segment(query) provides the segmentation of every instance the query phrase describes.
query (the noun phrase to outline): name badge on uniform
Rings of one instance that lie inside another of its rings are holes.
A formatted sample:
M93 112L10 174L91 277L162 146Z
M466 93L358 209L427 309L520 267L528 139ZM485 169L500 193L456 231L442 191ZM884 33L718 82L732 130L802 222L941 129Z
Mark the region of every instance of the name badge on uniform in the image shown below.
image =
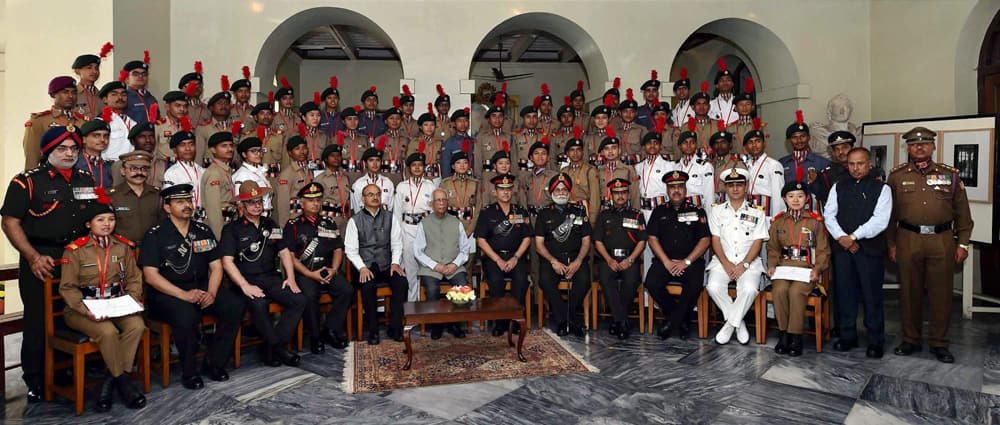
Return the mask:
M322 229L322 228L318 230L318 236L322 238L337 238L339 234L340 233L336 230Z
M627 255L625 249L613 249L612 256L618 258L624 257Z
M691 211L693 212L686 212L678 214L678 221L683 223L687 223L694 222L698 221L698 216L697 212Z
M638 222L636 219L625 218L623 221L622 225L624 228L631 229L638 229L639 227Z
M926 185L951 185L952 181L952 176L948 174L931 174L926 177Z
M282 239L283 236L282 233L283 230L280 228L275 228L270 231L269 239L274 240Z
M201 253L210 251L216 247L216 243L215 240L209 239L203 239L201 240L196 240L192 242L192 248L194 253Z
M745 213L741 213L739 218L740 220L751 224L756 225L758 221L758 217Z
M116 208L115 206L115 211L126 211L124 212L130 211L130 208L126 206L117 206Z
M913 181L902 181L901 184L902 186L906 186L913 185L916 183Z
M96 189L93 187L72 187L74 199L81 200L94 200L98 198L94 191Z

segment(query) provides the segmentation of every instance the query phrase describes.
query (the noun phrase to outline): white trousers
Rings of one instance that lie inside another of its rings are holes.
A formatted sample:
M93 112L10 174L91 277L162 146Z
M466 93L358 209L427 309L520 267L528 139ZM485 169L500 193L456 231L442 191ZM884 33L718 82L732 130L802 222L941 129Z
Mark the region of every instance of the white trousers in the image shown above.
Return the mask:
M408 283L408 287L407 300L411 302L420 301L420 283L418 275L419 268L419 264L414 255L414 247L417 230L419 225L414 225L403 223L402 229L403 241L403 249L401 261Z
M751 270L746 271L736 282L736 291L737 295L735 300L730 297L728 290L728 285L731 280L720 266L709 271L706 288L713 301L722 312L727 324L738 328L744 317L752 306L759 291L761 273Z

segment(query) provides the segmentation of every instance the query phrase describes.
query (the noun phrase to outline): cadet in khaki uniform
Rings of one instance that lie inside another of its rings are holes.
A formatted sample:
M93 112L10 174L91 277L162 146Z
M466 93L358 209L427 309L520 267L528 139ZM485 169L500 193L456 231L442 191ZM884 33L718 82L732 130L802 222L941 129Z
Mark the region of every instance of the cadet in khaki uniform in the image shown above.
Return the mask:
M251 74L248 66L243 66L241 70L243 78L233 82L229 89L224 88L223 91L231 91L231 99L233 103L232 107L230 111L229 120L236 121L249 122L253 105L249 102L252 92ZM274 104L273 98L270 104Z
M297 125L298 134L305 140L309 151L308 158L310 164L309 167L314 173L318 173L324 166L321 156L323 149L329 144L329 140L320 127L321 115L319 108L319 93L314 91L314 101L303 103L299 108L299 113L301 116L301 120Z
M300 122L300 116L295 110L295 93L285 77L280 77L281 88L278 89L275 96L278 102L278 109L275 113L275 118L272 124L272 129L288 133L294 133Z
M402 112L400 108L400 101L399 97L393 97L393 107L383 112L383 120L385 121L387 129L378 139L376 145L383 145L385 154L382 166L382 173L391 179L394 184L398 184L404 179L408 146L409 141L409 137L405 135L402 129Z
M647 131L647 127L645 127L635 121L637 113L638 105L633 96L633 92L630 87L626 92L626 100L619 104L620 120L615 124L615 129L621 140L623 151L623 160L626 164L631 165L638 164L645 156L641 144L643 137ZM655 119L651 122L655 123Z
M188 97L184 92L178 91L170 91L163 95L163 100L166 111L165 115L154 123L156 127L157 142L156 155L161 158L166 158L171 156L170 139L173 134L182 131L190 132L193 127L188 116ZM187 119L187 129L182 129L182 119Z
M289 162L289 158L285 149L285 134L274 130L270 128L273 121L274 112L273 109L273 101L269 102L261 102L254 106L251 112L256 128L249 127L244 133L244 135L255 134L260 139L265 150L263 159L264 163L268 169L269 178L276 178L282 168L287 166ZM273 92L269 92L269 98L273 98Z
M86 121L86 116L72 110L76 107L77 95L76 84L72 77L62 76L50 80L48 92L53 101L53 106L47 110L31 114L30 119L24 123L25 131L22 143L25 159L25 171L38 167L42 156L39 146L43 134L52 127L60 126L80 128Z
M573 125L581 128L585 133L589 133L591 129L591 118L589 118L584 110L586 102L584 91L584 83L582 80L578 80L576 89L570 93L569 98L573 114Z
M454 126L454 119L449 119L450 105L450 96L446 93L441 85L437 83L436 88L438 95L435 99L434 104L434 108L437 112L436 116L436 137L443 141L447 140L457 132Z
M496 101L489 109L486 114L487 118L486 123L487 127L480 130L476 137L473 153L471 160L476 161L473 167L475 175L481 175L484 169L490 169L490 165L486 162L496 151L501 149L504 141L510 142L510 133L506 132L504 126L504 118L505 114L502 101ZM515 148L510 151L513 164L520 164L520 159Z
M602 210L594 223L593 236L598 264L599 281L615 320L608 331L620 340L628 339L631 327L628 321L628 313L641 280L641 257L646 245L645 220L639 210L628 206L631 182L617 177L608 184L608 188L612 194L612 207Z
M581 206L587 213L589 219L594 223L601 208L601 198L602 190L596 167L584 161L584 154L583 141L579 139L571 139L566 144L566 155L570 162L562 171L570 176L575 183L570 193L570 202Z
M101 63L113 49L112 43L108 42L102 46L99 55L89 54L84 54L77 57L74 61L71 66L75 74L80 78L77 87L78 99L75 110L79 113L84 115L88 119L93 119L99 116L105 105L98 93L96 82L100 77L100 67Z
M451 165L453 175L441 181L439 187L447 192L449 201L448 212L460 219L466 230L467 236L472 236L481 206L479 195L479 182L468 174L469 166L469 159L463 151L452 156Z
M196 122L195 136L196 154L195 161L200 165L206 164L211 158L211 154L207 146L207 142L210 137L217 132L224 131L230 131L232 127L232 123L239 120L230 118L232 108L231 99L232 95L229 91L227 76L222 76L222 91L215 94L210 98L206 105L209 112L209 118L201 122Z
M445 153L443 150L442 141L435 137L434 132L435 129L434 116L430 110L432 105L428 104L428 112L421 115L418 119L418 124L420 133L418 138L411 140L407 147L406 152L407 157L415 153L423 153L426 157L424 177L435 181L435 184L439 183L444 172L444 168L441 161ZM464 142L461 149L469 149Z
M894 168L887 179L893 193L893 206L887 233L890 260L898 262L903 331L903 342L893 350L898 355L908 355L921 350L922 316L925 290L929 311L928 346L940 362L954 363L954 356L949 352L947 335L952 301L952 280L955 267L966 259L973 225L966 191L957 168L931 161L936 133L924 127L917 127L904 134L910 161Z
M538 107L539 123L538 128L542 130L547 134L551 134L560 127L560 123L558 119L553 117L553 109L554 105L550 90L546 83L542 83L540 101Z
M178 84L178 89L184 91L188 97L188 110L190 119L196 126L212 117L207 105L202 98L204 91L204 83L202 73L202 65L200 61L194 62L194 72L188 73L181 77Z
M501 91L493 94L490 98L491 111L495 107L504 112L504 116L502 122L499 126L489 120L485 120L481 123L480 128L477 134L482 133L489 133L492 128L500 128L502 132L508 135L512 133L514 127L514 123L510 116L507 115L508 95L506 92L506 83L503 83L501 87ZM490 112L487 112L487 117L489 117Z
M233 133L227 132L218 132L209 139L208 145L215 157L201 178L200 187L200 192L206 213L205 223L211 228L217 239L221 237L222 227L237 216L234 187L232 176L232 171L229 165L233 159L234 153Z
M525 170L531 168L531 163L528 158L528 149L536 142L540 140L547 135L537 128L538 122L538 115L537 104L540 103L540 98L535 97L535 104L524 107L520 112L522 123L522 128L516 130L512 136L513 144L517 151L515 155L519 159L517 165L518 169Z
M357 131L359 124L358 110L360 112L360 106L356 105L352 108L346 108L340 113L344 128L342 131L337 133L337 139L336 143L342 147L343 167L346 172L356 178L364 173L365 165L362 158L363 154L368 148L372 146L362 134Z
M276 214L276 223L285 223L290 219L297 217L302 211L294 195L301 189L313 181L313 173L309 170L307 161L308 151L305 140L299 136L293 136L286 142L286 150L290 159L290 165L282 169L278 177L275 193L274 213Z
M613 100L611 96L607 96L603 105L596 107L591 113L592 124L589 134L585 135L583 139L584 145L584 154L587 162L598 167L602 164L605 159L600 154L602 141L608 137L609 132L613 134L615 130L608 125L611 114L611 109L610 105Z
M342 155L339 145L331 144L326 147L321 156L326 165L323 171L315 177L314 181L322 185L324 189L322 208L320 215L332 219L336 224L338 229L344 229L351 215L351 179L341 168Z
M599 151L604 163L597 170L599 186L602 190L602 208L612 205L611 194L610 189L606 189L611 181L617 178L622 178L634 184L639 183L639 177L632 166L623 164L620 160L620 141L613 132L615 131L609 129L607 136L601 142ZM630 190L629 200L632 206L636 207L640 206L639 195L637 188L633 186Z
M710 156L711 150L709 143L710 136L716 131L717 127L716 121L709 116L709 96L707 92L708 86L708 82L703 82L701 88L702 91L693 95L690 102L694 115L695 128L693 131L698 135L697 139L699 150L699 156L705 157ZM680 126L686 123L675 123L676 126ZM677 127L675 131L681 131Z
M733 168L747 168L739 154L731 151L731 147L735 134L727 128L722 126L720 121L716 121L720 130L711 136L711 144L713 151L711 163L714 169L715 179L714 185L716 197L720 203L726 201L726 191L722 181L721 173L725 170Z
M406 136L410 139L415 139L420 133L419 125L413 115L415 108L415 99L408 85L404 84L402 87L403 92L400 101L401 120L402 134Z
M113 233L115 226L115 213L111 205L111 200L98 188L97 200L88 204L81 216L90 230L90 234L80 238L66 246L59 290L65 301L64 318L67 326L83 333L98 345L103 359L108 369L101 385L96 407L99 412L107 412L112 406L113 390L117 388L118 392L130 409L144 408L146 401L142 393L123 373L132 369L138 347L145 330L145 324L141 312L119 317L97 316L84 305L83 300L110 299L129 295L137 302L142 302L142 279L132 251L134 243L123 237Z
M803 347L802 335L808 297L814 288L819 278L830 265L830 253L829 238L825 229L822 216L807 209L810 195L805 183L793 181L784 185L781 193L789 209L773 218L769 230L769 238L766 244L768 275L773 276L777 266L811 268L809 282L775 279L771 281L775 317L778 323L779 339L774 350L779 354L787 354L793 357L801 356ZM825 293L825 288L819 289Z
M154 225L166 218L165 213L160 205L159 190L146 182L151 171L152 154L144 151L133 151L119 157L122 164L120 172L124 179L123 183L117 185L108 192L117 217L116 231L120 234L131 241L141 242L146 231Z
M572 121L572 111L570 106L567 104L560 107L558 114L560 126L553 131L549 136L550 145L554 153L550 155L548 168L558 170L568 162L565 153L565 148L568 141L572 139L578 139L582 140L583 134L582 128L573 126Z
M491 161L493 169L484 172L480 179L480 194L482 205L487 206L497 202L496 186L492 183L495 177L510 174L514 172L508 150L506 148L495 153ZM521 187L512 183L512 198L510 202L519 205L525 205L525 194Z
M753 79L748 77L745 81L741 93L735 96L734 101L734 109L738 115L737 119L725 126L728 131L735 134L735 140L741 140L746 134L754 129L752 113L754 112L755 108L753 89Z

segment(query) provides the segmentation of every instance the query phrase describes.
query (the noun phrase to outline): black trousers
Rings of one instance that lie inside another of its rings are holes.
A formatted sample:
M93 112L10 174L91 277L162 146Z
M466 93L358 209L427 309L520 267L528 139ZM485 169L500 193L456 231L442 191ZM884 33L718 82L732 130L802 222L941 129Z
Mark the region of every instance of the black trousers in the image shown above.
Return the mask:
M486 282L489 283L489 296L492 298L499 298L508 295L505 280L510 279L511 283L511 288L509 292L521 305L525 304L526 295L529 288L529 283L528 279L529 267L526 263L526 258L519 259L515 267L508 272L503 272L495 263L484 256L482 262ZM496 323L500 329L506 329L509 325L510 320L498 320ZM512 257L514 253L510 252L496 251L501 258L506 260Z
M282 288L283 277L275 273L252 275L245 276L248 282L261 288L265 294L266 298L246 299L247 307L252 321L255 327L261 334L269 347L289 342L293 337L306 305L306 299L304 292L296 294L287 288ZM269 306L272 301L282 306L283 310L277 323L273 323L269 310ZM246 297L235 284L231 289L239 295Z
M576 314L581 310L583 302L589 291L591 283L590 264L585 260L579 269L570 280L570 288L568 302L563 300L561 293L558 289L558 284L565 276L555 272L550 264L544 263L539 265L540 285L545 298L550 303L550 325L557 325L568 322L578 324ZM555 255L557 259L565 264L571 262L577 255Z
M599 281L606 300L615 322L626 322L631 305L641 280L641 261L634 263L624 271L612 271L605 261L598 261L598 267Z
M28 390L42 390L44 382L45 322L44 289L44 280L39 279L32 273L30 265L25 257L21 256L19 262L19 283L18 287L23 306L23 336L21 350L21 355L23 378ZM64 250L61 246L57 247L35 246L36 250L43 256L49 256L56 260L60 259ZM59 276L60 268L57 264L53 271L54 278Z
M303 317L305 327L313 337L321 335L320 320L320 310L319 299L323 292L330 293L332 300L332 307L326 318L326 326L329 331L336 336L346 338L345 322L352 300L354 290L339 271L334 275L329 284L323 284L314 280L301 275L296 275L296 281L299 286L306 301Z
M645 287L647 291L664 313L673 329L678 329L689 315L695 306L698 298L704 288L705 270L705 261L700 258L690 265L681 276L673 276L658 259L654 259L646 276ZM682 292L676 301L668 294L667 286L670 281L682 283Z
M199 346L202 316L209 313L218 319L213 339L208 340L208 352L206 358L208 365L212 367L224 368L233 354L236 335L241 325L246 306L246 298L234 293L231 288L220 287L216 295L215 302L204 310L199 306L165 294L150 288L146 306L151 318L169 324L172 328L172 338L179 351L183 378L197 375L196 354Z
M371 268L374 277L371 281L364 283L359 282L365 319L365 325L369 332L378 332L377 288L381 286L387 286L391 288L390 305L390 319L389 328L402 330L403 315L403 303L407 301L408 287L408 282L405 277L397 275L390 275L390 269L378 270Z
M885 337L883 296L884 273L884 260L882 256L870 255L861 252L853 254L838 248L833 248L833 261L835 282L833 289L837 301L836 310L837 324L842 340L857 340L857 321L859 297L864 306L864 323L867 330L870 345L884 345Z

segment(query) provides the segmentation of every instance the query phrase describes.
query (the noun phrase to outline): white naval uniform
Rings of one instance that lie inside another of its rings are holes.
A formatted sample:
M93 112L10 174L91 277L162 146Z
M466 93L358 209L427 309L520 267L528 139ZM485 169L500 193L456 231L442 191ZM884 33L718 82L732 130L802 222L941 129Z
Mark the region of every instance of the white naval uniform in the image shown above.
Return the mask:
M690 99L685 101L678 101L677 105L674 106L671 113L671 119L675 126L685 128L688 121L688 117L696 117L693 109L690 105Z
M715 196L714 167L711 162L694 157L688 158L680 158L676 163L676 169L684 172L688 174L689 178L686 184L688 199L696 206L704 209L707 215L710 217L712 206L715 202Z
M416 259L414 249L416 237L421 226L419 221L414 222L414 215L418 215L420 221L425 216L432 213L432 194L437 186L432 180L422 178L418 184L411 178L399 183L395 191L394 202L392 213L402 224L403 249L401 259L408 283L408 301L419 301L420 287L420 282L418 274L419 264Z
M354 213L358 213L364 206L362 193L365 186L371 184L375 184L381 188L382 195L381 198L381 204L384 209L391 212L394 206L394 201L395 187L392 181L387 177L381 174L377 174L374 178L367 172L353 183L352 187L351 202Z
M767 241L769 237L768 231L769 221L763 211L751 205L745 200L739 208L734 210L730 201L715 205L709 216L709 226L713 237L720 237L725 256L732 264L741 265L755 240ZM727 324L739 329L745 315L752 306L760 287L761 277L765 270L764 265L759 256L748 262L750 266L736 281L737 299L730 298L727 285L731 281L717 255L711 260L706 269L708 274L706 289L715 303L723 313Z
M718 96L710 101L710 106L709 117L715 120L723 120L727 126L739 120L739 115L735 110L735 96L731 95L728 100Z
M778 214L785 211L786 207L781 195L781 190L785 183L783 167L779 162L764 153L755 161L748 157L745 161L749 175L746 188L746 195L748 200L752 199L755 204L762 207L769 220Z
M669 203L666 183L661 179L666 175L676 169L676 163L668 160L661 156L656 156L651 160L647 159L634 165L636 172L640 179L638 186L640 197L640 204L639 209L643 215L645 222L648 223L653 209L663 203ZM643 274L647 273L652 261L653 255L647 243L643 256Z
M263 165L255 166L245 161L232 175L234 187L234 192L238 194L242 182L247 181L254 181L262 188L271 188L271 184L266 177L267 167ZM265 211L272 211L272 203L273 193L269 193L263 196L263 207Z
M200 194L201 179L206 169L193 162L178 161L165 170L163 178L163 185L162 189L179 184L191 184L193 187L193 202L196 210L202 207L203 203Z
M103 159L113 161L118 161L120 155L134 151L134 147L128 139L128 133L133 126L138 124L125 114L120 114L112 113L111 120L109 124L110 129L108 146L101 155Z

